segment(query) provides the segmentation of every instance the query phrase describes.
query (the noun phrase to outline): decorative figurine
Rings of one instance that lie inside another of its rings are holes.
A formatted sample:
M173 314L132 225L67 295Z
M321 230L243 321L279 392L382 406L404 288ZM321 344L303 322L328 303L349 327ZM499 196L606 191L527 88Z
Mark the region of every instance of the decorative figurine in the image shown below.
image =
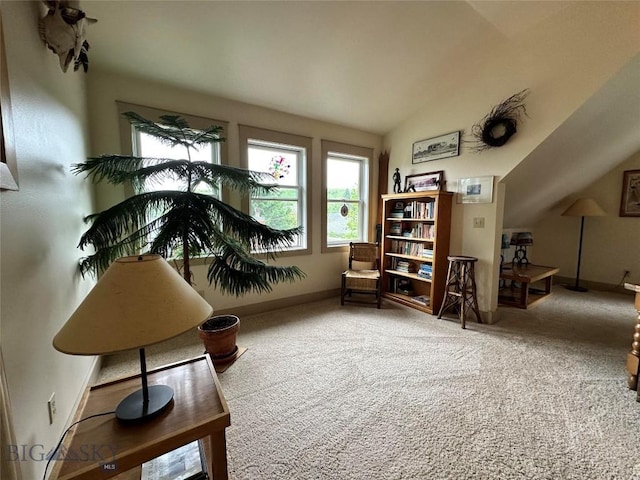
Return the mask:
M402 192L401 181L401 175L399 171L399 168L395 168L395 172L393 175L394 184L394 188L393 186L394 193L400 193Z

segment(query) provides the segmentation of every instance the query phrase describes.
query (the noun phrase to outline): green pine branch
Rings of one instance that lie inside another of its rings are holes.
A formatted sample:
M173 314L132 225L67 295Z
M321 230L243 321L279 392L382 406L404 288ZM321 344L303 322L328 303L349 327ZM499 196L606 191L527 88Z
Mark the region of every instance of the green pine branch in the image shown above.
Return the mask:
M301 227L281 230L262 224L249 215L211 195L194 192L197 186L204 183L214 189L222 185L245 194L265 194L278 189L269 174L201 161L190 162L191 151L204 145L223 141L220 127L212 126L204 130L191 129L186 120L178 116L163 116L159 124L129 111L125 116L140 131L152 135L168 145L185 147L186 159L149 158L121 155L103 155L72 166L75 174L84 174L95 182L106 181L115 185L130 183L138 193L103 211L86 217L86 221L91 224L79 241L80 249L93 248L94 253L81 259L80 268L82 273L98 273L120 256L144 253L157 253L164 256L177 255L184 259L184 278L190 282L189 260L194 255L210 257L211 262L207 273L209 282L225 292L240 295L250 291L266 292L271 290L271 284L285 281L291 282L304 277L304 273L296 266L283 267L270 265L254 257L252 249L271 259L288 246L302 233ZM183 183L176 190L144 191L143 187L169 179Z

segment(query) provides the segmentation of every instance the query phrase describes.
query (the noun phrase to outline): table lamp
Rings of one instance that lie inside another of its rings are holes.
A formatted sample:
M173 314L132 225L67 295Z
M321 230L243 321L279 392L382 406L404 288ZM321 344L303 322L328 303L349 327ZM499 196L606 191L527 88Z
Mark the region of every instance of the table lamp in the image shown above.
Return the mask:
M584 225L584 216L604 216L606 214L598 204L593 199L587 198L582 198L577 200L560 215L565 216L580 216L581 220L578 255L577 270L575 284L566 286L567 289L580 292L585 292L589 289L580 286L579 283L581 259Z
M139 349L142 388L123 399L116 409L116 417L123 422L141 421L154 417L172 404L173 390L167 385L147 385L146 361L144 347L175 337L204 322L212 314L213 308L159 255L141 255L120 258L112 263L87 296L54 338L52 346L63 353L79 355L97 355L110 354L135 348Z
M528 265L529 263L527 256L527 247L533 244L533 237L531 232L517 232L512 234L510 242L511 245L515 245L516 247L515 253L512 262L513 265L524 266Z

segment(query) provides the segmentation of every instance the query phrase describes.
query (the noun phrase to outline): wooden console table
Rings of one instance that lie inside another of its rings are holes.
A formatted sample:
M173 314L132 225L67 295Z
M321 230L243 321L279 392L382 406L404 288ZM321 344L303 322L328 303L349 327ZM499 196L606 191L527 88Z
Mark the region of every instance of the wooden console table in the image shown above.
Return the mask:
M638 390L638 401L640 401L640 390L638 387L638 377L640 362L640 285L636 285L625 283L625 288L635 292L635 303L634 305L638 313L638 317L634 329L633 339L630 352L628 353L627 358L628 385L630 389Z
M112 415L98 417L87 420L75 426L62 450L64 458L57 461L50 478L60 480L96 480L114 478L121 480L140 480L141 464L193 441L203 439L204 447L210 478L217 480L227 480L227 464L225 428L230 425L230 415L211 359L206 355L158 368L148 372L148 385L163 384L172 387L174 391L173 405L155 418L143 423L123 424ZM140 388L140 374L111 382L87 388L77 411L75 421L95 414L112 411L123 398Z
M523 285L518 289L514 288L512 283L501 290L498 299L499 304L507 305L525 309L545 297L551 293L552 280L552 276L559 272L559 268L529 264L521 266L510 264L506 264L500 272L500 279L521 283ZM538 294L534 294L530 295L530 284L541 280L545 280L545 289ZM514 290L520 290L519 296L515 296ZM504 295L509 291L511 295Z

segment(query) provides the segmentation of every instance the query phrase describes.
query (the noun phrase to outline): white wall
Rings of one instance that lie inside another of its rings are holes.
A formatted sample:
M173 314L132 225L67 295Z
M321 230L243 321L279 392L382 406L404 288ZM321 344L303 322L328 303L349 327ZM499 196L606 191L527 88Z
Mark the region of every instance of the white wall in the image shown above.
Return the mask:
M638 5L631 2L577 2L529 30L522 31L509 38L499 32L474 45L465 45L460 56L445 64L434 65L448 81L449 91L444 93L439 100L419 107L414 115L385 136L384 147L390 150L390 171L398 167L403 175L432 171L444 170L448 190L455 192L458 178L486 175L494 175L498 181L520 162L596 91L638 51L637 17ZM454 205L451 247L451 253L478 256L478 294L481 311L492 312L497 309L497 267L504 203L504 186L498 184L494 190L494 203L479 205ZM525 103L529 117L523 117L516 134L505 146L477 153L472 150L471 127L488 113L494 105L524 88L530 88L531 92ZM419 164L411 165L411 151L413 142L457 130L463 130L461 156ZM485 217L485 229L473 228L473 217Z
M283 265L298 265L306 274L306 278L293 286L287 283L274 286L271 293L262 295L250 294L239 298L220 294L207 284L205 266L194 267L195 289L205 291L205 298L216 310L229 308L336 289L340 287L340 273L346 265L346 253L321 253L321 193L320 189L321 167L321 139L372 148L374 152L372 169L373 181L372 199L377 199L377 164L382 138L377 135L213 96L177 89L170 86L145 80L96 71L88 78L89 102L92 148L92 154L119 153L121 148L118 127L116 100L183 113L211 118L229 122L227 142L230 164L239 166L239 141L238 124L260 127L304 136L312 137L311 177L312 211L310 226L312 255L299 256L282 256L277 263ZM97 186L98 198L98 209L104 209L123 198L123 190L100 184ZM370 219L374 224L377 201L373 201Z
M80 252L75 248L84 226L82 218L92 210L90 188L70 173L70 164L84 160L86 153L86 129L84 73L62 72L57 57L50 52L39 38L37 24L43 8L41 2L2 2L2 10L20 186L20 191L4 191L0 193L1 328L0 341L5 363L17 443L26 446L36 459L22 462L23 479L41 478L46 463L37 459L56 444L94 361L93 357L75 357L59 353L52 348L52 339L93 284L79 278L77 267ZM53 425L49 425L47 402L52 391L57 395L57 415Z
M535 263L558 266L562 277L576 278L577 258L580 228L580 217L565 217L560 214L578 198L586 197L593 198L603 209L607 215L603 217L585 217L580 279L616 285L621 281L625 269L632 272L625 282L640 284L640 254L638 250L640 235L640 217L619 217L619 214L624 170L640 170L640 152L637 153L615 168L596 182L557 205L544 219L532 227L535 241L532 252ZM558 241L558 239L570 239L567 241Z

